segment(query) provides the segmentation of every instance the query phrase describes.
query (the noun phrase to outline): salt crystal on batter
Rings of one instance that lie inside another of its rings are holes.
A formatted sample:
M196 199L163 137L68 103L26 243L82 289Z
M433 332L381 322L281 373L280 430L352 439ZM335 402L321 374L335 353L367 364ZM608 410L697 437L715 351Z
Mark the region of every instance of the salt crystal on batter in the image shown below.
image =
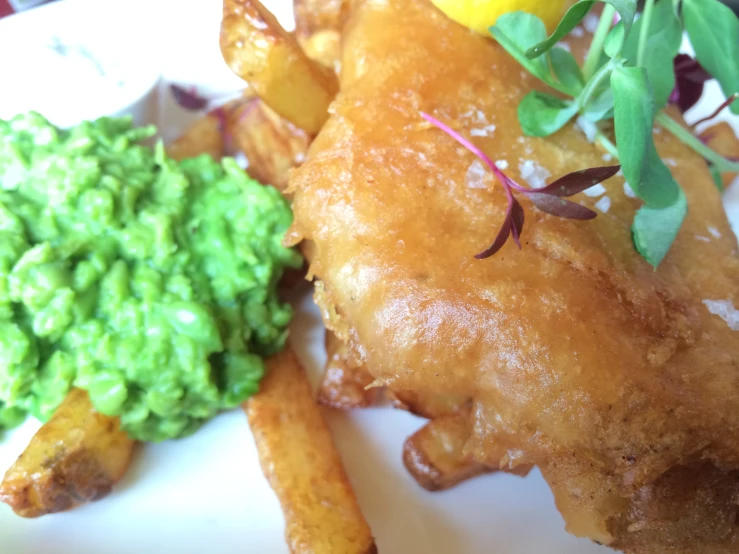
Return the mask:
M721 238L721 236L722 236L720 232L717 228L709 225L707 229L710 234L716 238Z
M477 189L484 189L488 187L492 180L492 176L479 159L475 159L468 168L465 179L465 183L468 188Z
M727 323L730 329L735 331L739 331L739 311L734 306L732 300L712 300L706 299L702 302L708 309L710 313L717 315Z
M473 108L466 112L461 115L462 118L471 119L476 123L480 123L484 124L487 123L487 119L483 111L477 108Z
M507 160L503 159L499 160L497 160L494 162L497 167L502 171L506 170L509 166Z
M583 25L586 31L590 33L594 33L598 27L599 19L596 15L591 13L586 16L583 21Z
M604 188L602 184L597 184L585 190L584 189L583 193L590 197L597 197L602 195L606 193L606 189Z
M470 135L476 137L487 137L492 135L496 128L496 124L490 124L483 128L479 129L473 129L470 131Z
M578 38L584 36L584 30L581 26L577 26L572 29L571 34L573 37Z
M604 213L608 212L611 206L611 201L608 196L604 196L595 203L595 207Z
M525 160L519 164L519 170L522 179L526 181L531 188L539 188L545 186L547 178L551 176L551 174L548 170L532 160Z
M629 184L628 182L624 182L623 187L624 193L627 197L632 198L636 198L636 194Z

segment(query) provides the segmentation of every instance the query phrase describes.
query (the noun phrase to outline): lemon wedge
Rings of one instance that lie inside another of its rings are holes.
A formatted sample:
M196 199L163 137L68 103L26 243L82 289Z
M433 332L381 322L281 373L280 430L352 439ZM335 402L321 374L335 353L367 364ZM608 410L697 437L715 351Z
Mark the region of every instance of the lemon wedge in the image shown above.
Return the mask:
M498 17L506 13L516 11L523 11L538 16L551 32L574 0L432 0L433 4L454 21L481 34L487 35L489 27L495 24Z

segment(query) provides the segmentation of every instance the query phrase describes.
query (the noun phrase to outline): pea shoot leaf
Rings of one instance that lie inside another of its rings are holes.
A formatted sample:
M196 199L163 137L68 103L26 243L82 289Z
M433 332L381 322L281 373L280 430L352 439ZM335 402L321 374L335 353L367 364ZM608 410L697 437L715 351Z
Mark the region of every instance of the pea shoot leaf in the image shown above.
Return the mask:
M618 54L623 47L624 43L625 29L623 21L619 21L615 27L609 31L604 43L604 50L607 56L613 58Z
M661 208L673 205L681 192L679 186L659 156L653 143L652 132L655 110L651 87L646 70L640 67L617 67L612 72L610 81L614 96L615 134L624 175L634 192L652 208Z
M724 187L722 175L721 171L715 166L711 165L709 168L710 173L715 185L720 192L724 192Z
M734 93L739 91L739 20L730 8L715 0L683 0L683 17L685 28L696 53L696 58L700 63L711 75L717 79L724 93L727 97ZM739 113L739 103L735 103L730 107L734 113Z
M569 91L568 94L572 96L577 96L584 86L585 82L582 72L577 62L572 54L568 51L560 47L556 47L549 51L550 62L554 75L561 85Z
M519 11L502 14L490 30L492 35L504 49L530 73L557 90L566 94L568 91L554 79L546 58L528 59L525 53L533 45L546 38L546 29L543 22L534 15Z
M518 107L518 114L519 122L525 135L535 137L546 137L560 130L578 111L577 103L565 101L551 95L537 91L532 91L525 96Z
M614 102L613 92L611 88L607 88L589 102L584 108L582 112L583 117L589 121L595 123L602 120L613 118Z
M635 247L646 261L656 268L666 255L675 239L687 213L688 208L686 199L682 191L678 189L678 195L673 204L660 208L655 208L645 205L638 210L632 226L632 234Z
M572 31L582 20L594 5L597 0L578 0L566 13L551 36L527 49L526 54L527 58L536 58L549 50L558 42ZM636 0L600 0L614 7L621 17L624 22L624 29L625 35L628 35L631 25L634 20L636 12Z
M662 0L654 6L645 46L647 54L643 62L653 90L656 108L660 109L666 105L675 86L674 58L678 53L682 40L682 29L669 1ZM639 47L640 34L644 19L637 20L623 48L623 55L635 66Z

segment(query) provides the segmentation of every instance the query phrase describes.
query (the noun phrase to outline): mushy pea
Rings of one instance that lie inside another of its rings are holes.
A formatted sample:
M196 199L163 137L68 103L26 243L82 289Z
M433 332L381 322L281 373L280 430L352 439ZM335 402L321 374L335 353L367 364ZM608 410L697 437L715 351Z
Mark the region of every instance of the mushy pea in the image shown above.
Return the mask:
M222 409L234 407L256 391L264 370L263 358L283 348L291 310L277 298L276 285L285 268L301 266L300 254L280 244L293 215L278 191L249 179L231 158L220 164L205 156L179 162L169 159L160 145L153 151L137 142L154 134L154 128L134 129L127 118L105 118L66 130L57 129L38 114L32 113L0 122L0 429L18 424L28 413L47 421L72 386L87 390L96 409L105 414L120 416L124 429L134 438L153 442L189 434Z

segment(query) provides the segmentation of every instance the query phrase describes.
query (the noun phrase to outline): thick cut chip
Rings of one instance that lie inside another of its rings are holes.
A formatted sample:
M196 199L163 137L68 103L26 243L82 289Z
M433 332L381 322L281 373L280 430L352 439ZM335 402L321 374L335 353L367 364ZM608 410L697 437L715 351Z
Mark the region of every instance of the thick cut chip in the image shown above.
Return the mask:
M294 36L285 31L274 16L258 0L225 0L220 43L224 58L234 73L246 81L258 96L277 113L308 133L316 134L328 117L328 108L338 89L337 79L333 71L320 63L312 60L304 53Z
M260 392L245 403L244 407L256 442L262 468L281 504L286 520L286 538L292 554L369 554L377 551L370 529L361 512L327 425L314 399L306 374L293 351L289 349L267 360L267 373L262 383Z
M118 419L100 414L95 411L86 392L80 389L73 389L46 424L42 426L13 466L7 472L0 488L0 499L10 505L17 514L24 517L33 518L70 509L84 503L97 500L107 495L126 472L133 452L135 442L122 430Z
M431 491L445 490L465 480L490 471L486 466L475 462L464 454L464 446L469 434L466 428L469 424L469 419L466 413L464 417L454 415L442 417L432 420L406 440L403 449L403 460L406 468L420 486Z

